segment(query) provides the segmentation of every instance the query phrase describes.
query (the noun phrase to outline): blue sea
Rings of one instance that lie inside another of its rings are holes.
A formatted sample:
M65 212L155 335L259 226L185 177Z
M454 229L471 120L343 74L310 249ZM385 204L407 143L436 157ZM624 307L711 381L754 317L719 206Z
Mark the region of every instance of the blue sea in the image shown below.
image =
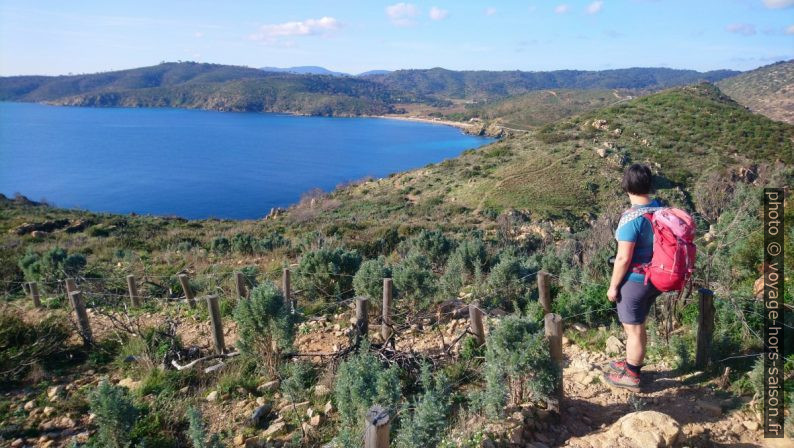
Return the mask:
M76 108L24 103L0 103L0 191L8 196L18 192L34 200L45 200L57 206L105 212L179 216L187 218L219 218L246 219L263 217L273 207L283 207L297 202L305 191L318 188L328 191L342 183L369 176L379 177L457 156L462 151L489 143L491 139L466 135L454 128L443 125L373 118L332 118L253 113L235 113L178 109Z

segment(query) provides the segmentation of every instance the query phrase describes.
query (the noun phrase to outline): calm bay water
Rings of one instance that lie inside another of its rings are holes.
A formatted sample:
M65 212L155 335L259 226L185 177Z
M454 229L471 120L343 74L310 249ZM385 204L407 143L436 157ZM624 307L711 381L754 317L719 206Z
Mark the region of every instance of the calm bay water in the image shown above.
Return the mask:
M313 188L328 190L343 182L369 176L378 177L454 157L464 150L488 143L490 139L466 135L451 127L422 123L372 118L328 118L174 109L106 109L59 107L22 103L0 103L0 191L8 196L18 191L34 200L45 199L58 206L108 212L183 216L189 218L213 217L242 219L263 217L272 207L286 206L297 201L303 193Z

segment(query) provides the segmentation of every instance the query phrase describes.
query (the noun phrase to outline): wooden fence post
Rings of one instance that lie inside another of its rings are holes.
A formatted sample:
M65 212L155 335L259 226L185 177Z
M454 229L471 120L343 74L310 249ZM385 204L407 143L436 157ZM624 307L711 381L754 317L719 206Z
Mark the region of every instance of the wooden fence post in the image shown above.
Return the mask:
M217 354L223 354L225 350L225 345L223 329L217 295L208 295L206 299L211 322L212 331L215 348Z
M392 327L391 312L393 293L392 282L392 278L384 278L383 281L382 310L382 314L381 335L384 342L388 341L392 334Z
M39 290L36 282L30 282L28 285L33 303L36 308L41 308L41 303L40 299Z
M93 343L93 338L89 320L85 306L82 299L82 293L78 290L74 290L69 293L70 302L75 311L79 333L83 340L85 346L91 346Z
M140 307L141 303L140 302L140 298L138 294L136 282L134 275L128 275L126 278L127 282L130 300L133 307Z
M544 310L544 314L548 314L552 312L551 309L551 298L549 282L549 274L544 271L539 271L537 274L537 282L539 294L539 301Z
M242 299L247 297L247 290L245 282L245 278L242 272L236 272L236 284L237 296L238 300Z
M356 308L356 324L357 337L359 338L368 337L368 298L359 296L355 298Z
M180 274L178 277L181 286L185 295L186 300L191 309L196 307L195 298L189 283L189 277L185 274Z
M479 345L483 345L485 342L485 336L483 324L482 319L483 313L479 307L479 302L475 302L471 304L470 303L469 308L470 330L476 338Z
M697 340L695 366L699 369L703 369L710 363L715 310L713 299L714 292L705 288L699 289L699 308Z
M390 419L388 411L383 408L379 405L375 405L370 408L365 418L366 422L364 441L364 448L389 448L390 440L389 441L390 423Z
M75 281L71 278L67 278L65 281L65 285L67 296L71 301L70 294L75 291L77 290Z
M296 305L295 301L293 301L291 291L291 273L289 268L284 268L282 274L282 289L285 302L285 305L288 305L290 309L293 314L295 313Z
M545 315L544 324L545 335L548 341L550 354L553 360L556 362L560 369L560 375L557 387L557 393L561 396L563 391L562 382L563 353L562 348L563 323L561 316L557 314L550 313Z

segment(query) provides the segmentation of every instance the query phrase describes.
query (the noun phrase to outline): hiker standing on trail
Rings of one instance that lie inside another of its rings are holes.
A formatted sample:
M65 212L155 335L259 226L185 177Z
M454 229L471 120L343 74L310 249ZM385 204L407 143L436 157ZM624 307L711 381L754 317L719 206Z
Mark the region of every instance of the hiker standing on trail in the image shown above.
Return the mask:
M636 392L640 392L640 375L647 344L646 319L655 300L663 292L681 290L692 274L695 259L694 228L692 219L684 210L664 207L657 200L650 197L653 176L648 166L633 163L625 172L621 184L632 206L622 214L615 235L618 245L610 284L607 294L609 300L617 303L617 313L626 333L626 356L624 360L610 362L610 370L604 377L609 384Z

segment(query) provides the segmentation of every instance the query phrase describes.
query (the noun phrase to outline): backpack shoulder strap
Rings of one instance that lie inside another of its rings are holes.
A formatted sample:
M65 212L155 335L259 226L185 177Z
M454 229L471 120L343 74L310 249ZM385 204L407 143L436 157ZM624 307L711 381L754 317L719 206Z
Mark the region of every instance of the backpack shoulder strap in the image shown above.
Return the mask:
M631 208L627 210L622 214L619 222L617 227L619 228L623 225L641 216L645 216L650 219L650 216L646 215L651 215L655 212L666 207L639 207L637 208Z

